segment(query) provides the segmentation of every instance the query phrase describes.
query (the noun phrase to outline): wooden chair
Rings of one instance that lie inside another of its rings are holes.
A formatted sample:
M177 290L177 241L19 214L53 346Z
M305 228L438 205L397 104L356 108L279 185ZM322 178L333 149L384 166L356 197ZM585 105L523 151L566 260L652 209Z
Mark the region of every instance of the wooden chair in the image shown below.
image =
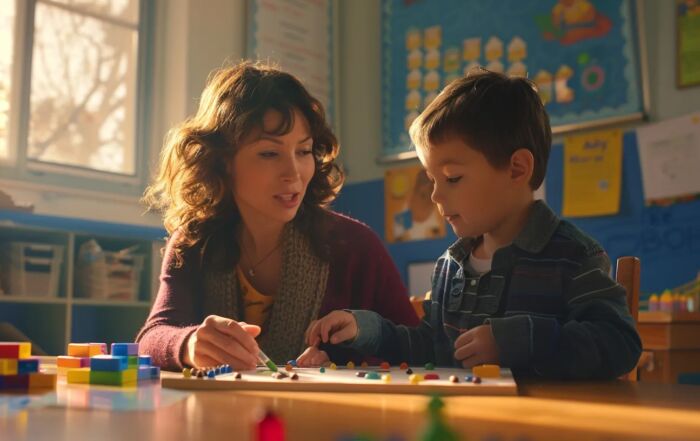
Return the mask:
M631 256L617 258L616 267L616 280L626 291L627 303L631 314L636 324L638 323L639 303L640 275L640 262L639 258ZM632 381L637 381L640 364L645 357L642 357L634 369L620 378Z
M431 291L427 291L423 296L411 296L410 301L415 312L419 319L422 319L425 314L423 307L424 300L430 300L431 296Z

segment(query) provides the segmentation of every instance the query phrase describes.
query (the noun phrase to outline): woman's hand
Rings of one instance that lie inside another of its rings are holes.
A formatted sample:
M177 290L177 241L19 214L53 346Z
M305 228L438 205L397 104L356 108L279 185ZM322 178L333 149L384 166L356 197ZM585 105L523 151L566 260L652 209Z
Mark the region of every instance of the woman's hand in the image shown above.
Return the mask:
M259 349L255 337L260 334L261 330L259 326L248 324L244 322L237 322L228 318L210 314L187 340L183 360L183 364L198 368L210 367L228 363L234 370L243 370L254 369L259 361L257 356Z

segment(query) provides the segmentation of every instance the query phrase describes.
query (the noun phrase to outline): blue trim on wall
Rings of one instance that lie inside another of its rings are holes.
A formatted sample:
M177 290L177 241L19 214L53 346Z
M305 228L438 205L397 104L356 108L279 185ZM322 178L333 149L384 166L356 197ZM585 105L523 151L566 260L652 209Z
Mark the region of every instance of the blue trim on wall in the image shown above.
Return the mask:
M55 216L12 211L8 210L0 210L0 225L4 224L8 221L21 226L28 226L46 228L69 231L77 233L84 233L125 238L149 240L161 240L168 234L164 228L134 225Z
M700 270L700 200L677 204L667 207L645 207L644 202L640 165L635 132L628 132L623 136L623 174L619 215L590 218L574 218L569 220L601 243L608 252L613 263L620 256L633 255L641 258L641 289L644 294L678 286L695 278ZM366 182L346 185L333 208L365 222L384 239L384 180L374 180ZM446 239L420 241L386 245L404 279L406 283L408 263L435 260L456 238L450 230ZM548 166L546 182L546 200L555 212L561 215L563 182L563 145L554 145Z

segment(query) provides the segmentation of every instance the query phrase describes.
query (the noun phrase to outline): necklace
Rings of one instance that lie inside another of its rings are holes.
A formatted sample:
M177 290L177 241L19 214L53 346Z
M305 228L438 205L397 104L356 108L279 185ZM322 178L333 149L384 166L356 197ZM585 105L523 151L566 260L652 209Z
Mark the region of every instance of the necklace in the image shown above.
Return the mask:
M280 242L260 260L257 263L253 264L247 252L243 249L245 255L248 261L251 262L251 265L247 271L247 273L250 277L254 278L256 275L255 269L266 260L280 247L281 243Z

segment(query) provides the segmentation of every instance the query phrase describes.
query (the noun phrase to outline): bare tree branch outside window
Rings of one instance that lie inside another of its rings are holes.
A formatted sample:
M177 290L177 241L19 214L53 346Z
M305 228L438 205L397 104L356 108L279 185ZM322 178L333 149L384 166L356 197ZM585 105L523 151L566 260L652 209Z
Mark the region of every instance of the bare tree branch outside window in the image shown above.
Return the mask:
M128 175L134 174L136 169L136 103L138 32L134 27L120 26L118 21L102 20L101 16L114 17L126 23L138 20L138 0L62 0L54 2L81 8L90 13L84 15L72 9L68 10L49 3L38 2L35 11L30 103L29 139L27 157L36 160Z
M9 155L9 138L10 93L12 70L15 11L15 1L2 1L0 4L0 159L6 159Z

